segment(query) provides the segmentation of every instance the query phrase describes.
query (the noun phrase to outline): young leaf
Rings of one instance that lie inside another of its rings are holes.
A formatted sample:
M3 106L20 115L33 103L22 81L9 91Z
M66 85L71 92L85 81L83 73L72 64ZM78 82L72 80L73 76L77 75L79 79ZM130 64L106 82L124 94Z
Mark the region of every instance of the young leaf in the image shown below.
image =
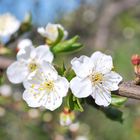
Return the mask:
M64 76L66 69L64 62L63 63L62 67L58 66L59 65L54 65L54 66L57 71L59 75Z
M80 111L83 112L83 108L81 104L79 99L75 97L72 93L70 93L67 98L67 106L68 106L70 110Z
M68 81L71 81L72 78L75 77L75 72L70 68L68 69L64 72L64 76L66 77Z
M123 115L122 111L121 111L116 108L112 107L108 107L106 108L101 108L101 111L105 113L103 114L107 115L105 116L114 121L119 121L117 122L123 123Z
M112 95L111 101L111 105L118 107L122 106L127 100L127 98L125 97L121 97L116 95Z
M64 37L64 33L62 29L58 27L58 36L55 42L54 42L48 45L51 45L52 47L59 43L63 38Z
M83 45L79 43L77 43L77 42L79 38L79 36L76 36L74 37L69 40L64 41L59 43L52 47L51 48L52 52L55 54L65 52L71 52L76 50L82 47Z
M106 116L107 117L112 120L115 121L117 121L121 123L123 122L123 113L119 110L116 108L110 106L105 108L106 107L97 106L99 105L95 104L95 102L93 98L89 97L86 98L86 103L92 106L92 107L97 109L103 112Z

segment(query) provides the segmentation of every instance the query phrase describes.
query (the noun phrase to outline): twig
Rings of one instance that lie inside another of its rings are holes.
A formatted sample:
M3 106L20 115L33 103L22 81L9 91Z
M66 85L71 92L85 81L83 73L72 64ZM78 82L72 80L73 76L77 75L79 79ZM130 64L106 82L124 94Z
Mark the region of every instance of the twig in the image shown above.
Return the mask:
M130 81L126 82L122 82L119 87L119 91L113 93L115 94L126 97L140 100L140 87L139 85L135 85L134 82ZM6 69L10 64L14 62L14 60L11 60L7 58L1 57L0 58L0 69Z
M126 97L140 100L140 86L139 85L135 85L133 81L127 81L129 82L124 82L120 84L119 89L119 91L115 94L119 94L118 95Z

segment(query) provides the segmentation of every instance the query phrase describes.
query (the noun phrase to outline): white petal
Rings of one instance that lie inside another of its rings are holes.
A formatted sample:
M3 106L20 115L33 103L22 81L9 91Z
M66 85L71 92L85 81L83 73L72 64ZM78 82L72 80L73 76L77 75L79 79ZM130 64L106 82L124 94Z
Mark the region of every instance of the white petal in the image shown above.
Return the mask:
M32 88L33 89L29 88L31 89L26 89L23 94L23 99L27 102L28 106L33 107L40 107L42 103L41 100L42 102L43 93L41 93L37 90Z
M26 64L25 63L21 63L17 61L13 63L8 67L7 72L8 79L13 83L19 83L23 82L23 81L28 74L28 70Z
M22 48L21 48L17 54L17 60L23 60L27 61L30 57L31 53L34 49L34 47L32 46L26 46Z
M75 72L77 76L85 78L86 77L92 73L92 70L93 66L91 61L89 57L82 55L84 56L78 57L80 58L75 58L71 60L72 68Z
M111 95L110 91L107 90L100 86L98 88L97 86L93 92L92 97L95 98L95 103L100 106L106 106L104 107L108 106L111 102Z
M27 80L24 80L23 84L25 88L30 88L36 86L40 87L39 86L44 80L44 76L43 78L44 75L38 70L36 71L35 71L28 75L29 76L25 79Z
M58 78L55 82L55 89L58 94L60 94L61 98L62 97L66 96L69 88L69 83L66 78L58 76Z
M93 53L91 57L92 61L94 65L94 70L98 72L100 72L104 74L110 72L112 70L113 66L112 57L108 55L106 55L98 51L94 53Z
M57 39L58 35L58 28L57 24L54 24L48 23L45 29L46 31L47 38L52 41L55 41Z
M122 81L122 77L117 73L112 71L109 73L104 75L103 82L104 83L102 83L104 87L111 91L118 90L119 86L118 88L118 84Z
M56 92L48 93L44 90L45 91L40 91L36 89L30 88L31 89L26 89L24 93L23 94L23 99L27 102L28 106L33 107L38 107L43 106L47 109L51 110L52 111L59 107L62 103L62 99Z
M44 97L44 102L43 100L42 105L47 109L48 109L52 111L58 108L58 106L59 108L62 103L62 97L58 94L60 93L55 92L51 92L53 93L46 94L46 97Z
M46 37L46 32L44 28L43 27L39 27L37 30L38 33L40 34L44 37Z
M76 97L81 98L88 97L92 92L92 86L91 82L88 78L86 79L87 78L83 79L79 78L80 77L77 77L73 78L70 82L70 87L72 92Z
M53 68L53 64L52 66L49 62L43 61L42 66L42 70L46 79L49 80L56 80L58 76L58 74L54 67Z
M35 49L37 56L37 60L40 62L44 60L51 63L52 62L54 57L51 51L50 50L48 45L41 45Z
M17 46L19 50L27 46L33 46L32 41L29 39L24 39L20 41Z

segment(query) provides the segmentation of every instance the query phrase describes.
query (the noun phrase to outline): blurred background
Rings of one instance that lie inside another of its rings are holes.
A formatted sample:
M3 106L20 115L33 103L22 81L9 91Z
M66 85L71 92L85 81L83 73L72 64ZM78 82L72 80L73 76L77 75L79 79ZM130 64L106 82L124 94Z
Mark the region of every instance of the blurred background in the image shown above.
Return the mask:
M134 74L133 67L130 60L132 54L136 53L140 54L140 0L15 0L0 0L0 14L9 12L16 16L17 20L23 21L25 17L29 12L32 16L32 29L20 37L17 41L23 38L29 38L33 40L34 44L41 44L42 41L40 35L36 32L37 27L44 26L49 22L62 24L69 33L69 37L76 35L80 35L80 41L84 44L84 48L80 51L73 54L62 54L56 57L56 62L61 63L67 57L68 59L64 61L69 65L69 61L75 56L80 56L81 54L90 55L96 50L100 50L108 54L112 55L114 62L115 70L123 76L124 80L133 80L135 75ZM7 81L5 73L5 67L0 70L1 77L0 94L0 140L52 140L127 140L140 140L140 102L136 100L128 100L126 104L122 108L124 121L121 123L110 120L101 112L90 106L85 106L85 111L79 114L77 121L69 127L63 127L59 125L59 117L58 113L59 109L53 113L43 109L30 109L22 99L22 95L23 89L22 85L12 85ZM15 59L15 55L5 55L6 58L11 59ZM17 42L13 42L7 47L14 48ZM5 82L1 81L5 80Z

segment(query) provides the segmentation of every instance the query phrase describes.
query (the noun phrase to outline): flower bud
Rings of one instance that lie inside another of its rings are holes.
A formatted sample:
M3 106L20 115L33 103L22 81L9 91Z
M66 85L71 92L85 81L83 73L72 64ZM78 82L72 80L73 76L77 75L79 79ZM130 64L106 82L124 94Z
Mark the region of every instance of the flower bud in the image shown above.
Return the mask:
M71 124L75 118L75 116L74 112L70 111L68 108L64 108L63 112L61 112L60 117L60 124L63 126L67 126Z
M134 54L133 56L132 54L131 61L133 65L139 65L140 63L140 56L138 54Z

